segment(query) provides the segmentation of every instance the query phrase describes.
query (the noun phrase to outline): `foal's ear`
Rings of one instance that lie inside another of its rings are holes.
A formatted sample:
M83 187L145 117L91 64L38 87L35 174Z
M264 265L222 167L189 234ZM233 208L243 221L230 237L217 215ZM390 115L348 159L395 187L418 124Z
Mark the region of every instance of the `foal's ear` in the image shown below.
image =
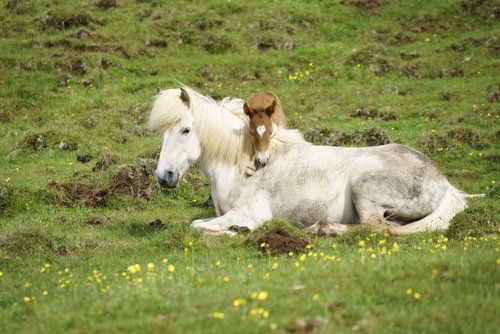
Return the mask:
M190 104L190 100L189 96L187 92L184 88L181 87L180 89L181 91L180 98L189 108Z
M248 106L246 102L245 102L243 106L244 113L250 117L252 114L252 112Z
M274 99L271 105L265 110L266 114L270 117L274 112L276 107L276 99Z

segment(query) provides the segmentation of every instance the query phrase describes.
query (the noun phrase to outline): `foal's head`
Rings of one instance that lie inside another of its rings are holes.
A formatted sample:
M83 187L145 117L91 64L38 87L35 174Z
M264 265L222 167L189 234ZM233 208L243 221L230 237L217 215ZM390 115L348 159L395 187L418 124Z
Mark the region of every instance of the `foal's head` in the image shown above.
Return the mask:
M271 118L277 106L277 99L275 94L267 92L255 94L248 99L243 106L245 114L249 116L250 120L250 133L254 139L255 147L256 151L255 155L255 159L258 165L264 166L267 164L269 157L269 149L270 141L273 129L273 123Z

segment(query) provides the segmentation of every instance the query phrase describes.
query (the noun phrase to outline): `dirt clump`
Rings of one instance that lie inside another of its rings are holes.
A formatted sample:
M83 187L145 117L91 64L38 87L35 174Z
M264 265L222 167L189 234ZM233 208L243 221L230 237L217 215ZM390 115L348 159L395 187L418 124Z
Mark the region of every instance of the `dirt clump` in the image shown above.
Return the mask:
M500 102L500 84L498 83L496 84L495 84L488 86L487 91L488 94L487 101L492 102Z
M100 0L96 3L96 7L101 9L105 9L116 8L118 5L116 0Z
M72 74L77 75L82 75L86 73L87 72L82 60L78 58L71 58L68 62L67 66L67 70Z
M359 129L351 133L349 133L338 128L331 128L317 127L312 130L305 133L305 137L307 140L319 145L338 146L355 146L364 145L373 146L389 144L391 141L384 130L376 126L372 127Z
M11 118L10 117L7 113L3 112L0 112L0 123L5 124L5 123L9 123L11 122Z
M279 254L298 253L304 252L309 242L301 238L293 236L283 229L276 227L266 232L257 240L257 244L263 253Z
M396 115L390 112L380 112L374 107L362 107L360 108L356 108L351 114L352 117L359 117L369 119L375 119L375 118L386 121L392 120L396 120Z
M458 140L467 144L475 148L479 149L485 147L481 141L481 137L479 133L474 129L470 127L464 126L459 126L452 129L447 132L447 137Z
M384 1L376 0L341 0L340 3L341 4L349 7L358 9L364 11L370 11L372 12L377 11L388 2Z
M84 12L70 13L55 13L50 11L43 14L35 19L35 24L42 28L53 28L61 30L69 29L69 28L81 26L88 26L92 23L92 19L89 14Z
M415 51L410 52L408 53L404 51L400 51L400 57L405 60L409 60L417 58L418 58L422 55L419 52Z
M149 223L149 225L151 228L158 229L163 229L165 228L165 224L159 219L157 219Z
M351 65L358 66L360 65L367 66L374 74L379 75L389 72L392 67L388 60L384 57L387 55L387 51L383 49L375 47L366 47L358 51L353 52L347 59L346 64Z
M22 141L21 145L27 148L29 148L35 151L38 151L49 148L58 148L62 150L66 150L70 151L78 149L78 144L74 142L70 139L66 138L63 134L57 133L51 130L39 132L31 132L27 133Z
M160 39L152 39L154 40L149 40L145 42L145 45L150 47L161 48L165 48L168 46L168 42L164 40Z
M87 218L84 220L84 224L92 226L96 226L101 225L109 221L110 220L108 216L102 215L103 216L95 217L91 217Z
M9 194L9 190L4 183L0 187L0 213L4 212L7 208L7 198Z
M99 158L96 163L92 169L93 172L103 171L107 169L112 165L116 164L119 160L117 156L113 154L109 153L101 153L98 155L98 159Z
M378 117L379 114L377 109L373 107L362 107L360 108L356 108L351 114L352 117L375 118Z
M86 163L90 162L93 158L93 155L89 154L81 154L83 155L78 155L76 159L79 162Z
M148 197L159 188L158 187L157 183L154 179L156 163L157 162L152 160L140 159L137 164L129 164L121 166L114 175L107 188L110 193L115 195L124 194L140 197Z
M229 226L229 231L235 232L239 234L246 234L251 232L251 231L248 227L244 226L240 226L234 225L230 227Z
M94 208L105 206L108 194L107 190L96 191L92 185L80 183L63 183L61 184L55 181L53 181L48 184L49 188L55 191L54 196L55 196L54 201L58 204L70 207L81 205Z

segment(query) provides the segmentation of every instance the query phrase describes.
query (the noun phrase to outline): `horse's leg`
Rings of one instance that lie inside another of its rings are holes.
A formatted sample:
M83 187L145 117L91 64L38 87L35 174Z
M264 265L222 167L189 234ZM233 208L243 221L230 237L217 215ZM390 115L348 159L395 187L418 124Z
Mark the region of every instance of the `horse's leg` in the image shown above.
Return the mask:
M362 186L358 187L354 186L351 186L351 190L353 201L359 216L360 224L365 224L377 230L381 231L385 231L395 227L399 227L400 225L396 223L390 221L385 218L384 215L386 211L386 208L380 204L378 200L369 196L370 192Z
M308 234L312 235L329 236L334 236L343 234L351 229L355 225L349 225L330 222L325 222L321 221L303 229Z

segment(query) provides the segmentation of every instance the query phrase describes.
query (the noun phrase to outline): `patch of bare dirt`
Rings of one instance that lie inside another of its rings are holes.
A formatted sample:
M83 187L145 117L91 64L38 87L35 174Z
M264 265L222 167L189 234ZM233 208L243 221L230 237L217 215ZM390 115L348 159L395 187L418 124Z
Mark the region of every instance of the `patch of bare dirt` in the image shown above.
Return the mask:
M168 46L168 42L166 40L160 39L153 39L145 42L145 45L150 47L161 48L165 48Z
M356 66L357 65L361 65L369 67L372 72L377 75L381 75L385 73L389 72L392 66L386 57L388 53L383 49L375 47L366 47L358 51L353 52L348 58L346 62L347 64Z
M301 238L293 236L286 231L280 228L274 228L264 233L257 241L257 244L263 253L279 254L298 253L304 252L309 242ZM263 243L266 247L262 247Z
M91 217L87 218L84 220L84 224L92 226L97 226L102 225L106 223L110 220L109 217L108 217L104 215L100 215L102 216L95 217Z
M387 1L375 0L341 0L340 3L346 6L364 11L376 12L385 5L387 4Z
M393 113L389 112L379 112L377 108L369 106L370 107L366 107L356 108L351 114L351 116L354 117L369 119L378 119L387 121L390 120L395 120L397 116Z
M117 1L118 0L100 0L96 3L96 7L100 9L108 9L115 8L118 6Z
M37 151L49 148L59 148L57 149L72 151L77 149L79 145L75 142L61 134L55 132L51 130L40 132L30 132L26 134L21 143L22 146Z
M150 196L155 192L159 190L159 186L154 178L156 161L143 159L140 159L138 163L123 165L119 167L106 187L102 188L90 184L82 183L74 183L70 182L61 184L55 181L50 182L48 187L54 191L54 201L58 204L70 207L81 205L89 207L102 207L106 205L108 198L123 195L127 195L146 198Z
M78 155L76 159L77 161L83 163L87 163L91 161L94 158L93 155L89 154L80 154L82 155Z
M376 126L357 130L355 132L351 133L346 132L338 128L331 128L317 127L312 130L305 133L305 138L313 143L321 145L338 146L364 145L373 146L382 145L390 143L391 141L384 130Z
M319 327L317 326L323 325L327 323L327 319L318 315L317 317L306 319L298 319L289 323L285 325L285 328L288 333L297 334L305 334L310 333L314 331Z
M93 21L91 17L88 13L83 12L69 13L56 13L49 11L35 18L35 24L42 28L53 28L61 30L69 29L69 28L81 26L89 26Z
M9 123L11 122L11 118L10 117L7 113L3 112L0 112L0 123L6 124L4 123Z
M470 127L464 126L458 126L448 131L447 134L448 137L465 143L477 149L485 148L481 141L481 137L479 133L474 129Z
M417 51L414 51L410 52L400 51L400 57L405 60L411 60L417 58L418 58L422 55Z
M110 166L115 164L119 162L118 156L115 155L111 153L100 153L98 156L98 161L97 159L96 163L92 169L93 172L103 171L108 169Z
M155 229L163 229L165 228L165 224L159 219L157 219L149 223L149 226Z
M94 208L98 207L102 207L106 205L107 197L110 194L104 189L97 192L92 185L80 183L63 183L61 184L53 180L48 186L50 189L54 190L55 202L58 204L70 207L81 205Z
M158 190L158 185L154 178L155 173L156 161L152 160L140 159L137 164L130 164L121 166L117 171L108 185L107 189L111 194L116 195L125 194L140 197L149 197L154 192Z
M496 84L495 84L488 86L487 90L488 98L487 96L487 101L492 102L500 102L500 84L498 83Z

